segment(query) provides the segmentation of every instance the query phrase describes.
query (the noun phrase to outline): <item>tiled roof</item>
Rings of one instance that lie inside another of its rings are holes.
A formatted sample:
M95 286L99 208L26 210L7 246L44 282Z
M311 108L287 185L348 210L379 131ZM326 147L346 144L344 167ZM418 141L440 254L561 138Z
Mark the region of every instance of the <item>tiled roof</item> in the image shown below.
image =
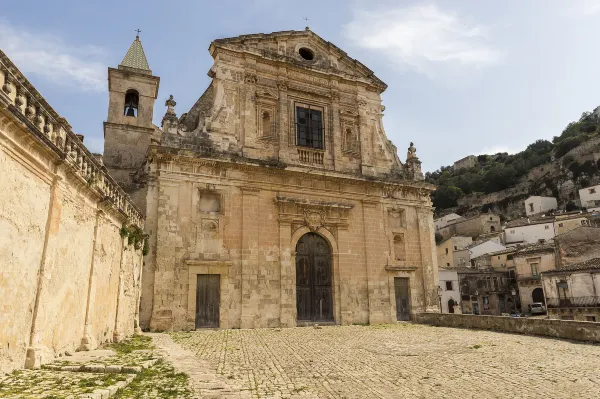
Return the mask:
M140 69L146 71L150 71L149 65L146 58L139 36L136 36L136 38L131 45L120 65L127 67L132 68Z
M532 217L528 218L523 218L511 221L505 224L505 228L510 228L531 225L550 223L554 223L554 217Z
M554 250L554 243L552 242L546 242L548 243L533 244L521 247L516 249L515 255L517 256L521 254L525 254L539 252L546 252L544 251L553 252Z
M563 272L580 271L600 269L600 258L593 258L586 261L581 262L565 266L558 269L542 273L545 275L554 274L558 274Z

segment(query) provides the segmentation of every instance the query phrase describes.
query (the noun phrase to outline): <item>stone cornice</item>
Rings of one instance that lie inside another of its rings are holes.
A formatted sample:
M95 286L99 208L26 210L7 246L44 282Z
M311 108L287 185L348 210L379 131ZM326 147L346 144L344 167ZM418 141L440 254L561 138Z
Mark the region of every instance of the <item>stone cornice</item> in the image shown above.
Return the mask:
M276 175L285 175L296 174L300 177L309 177L313 179L327 181L337 181L342 180L348 184L364 185L378 187L384 186L388 188L386 197L393 198L392 193L396 190L415 190L419 192L419 195L428 195L435 190L435 186L429 183L422 181L398 180L386 180L383 178L368 178L354 175L346 174L336 171L318 169L318 170L307 169L303 170L297 167L277 166L273 167L243 159L237 160L213 158L208 158L196 156L191 151L189 154L171 153L166 153L161 151L179 150L154 145L150 145L148 151L148 156L150 160L154 162L177 163L191 165L201 165L215 167L220 167L226 169L232 169Z

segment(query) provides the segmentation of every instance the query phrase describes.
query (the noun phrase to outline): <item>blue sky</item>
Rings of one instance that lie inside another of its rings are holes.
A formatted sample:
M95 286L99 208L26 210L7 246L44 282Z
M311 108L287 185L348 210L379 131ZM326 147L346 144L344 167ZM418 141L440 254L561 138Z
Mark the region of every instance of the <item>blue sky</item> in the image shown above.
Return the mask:
M105 1L99 2L55 0L51 2L9 2L3 5L0 20L0 46L61 115L67 118L76 132L84 134L87 145L93 152L102 152L103 123L107 112L107 66L117 67L135 36L134 29L142 29L141 38L151 69L161 78L159 98L155 110L155 123L159 123L164 113L164 101L171 93L176 98L178 115L187 111L208 85L207 72L213 62L207 50L211 40L243 34L305 28L304 16L308 16L311 29L372 69L389 87L383 96L385 109L384 125L389 138L398 146L402 160L410 141L414 141L425 170L434 170L467 155L502 151L517 152L538 138L550 139L583 112L600 105L600 54L595 43L600 34L600 0L410 1L334 1L234 0L210 1Z

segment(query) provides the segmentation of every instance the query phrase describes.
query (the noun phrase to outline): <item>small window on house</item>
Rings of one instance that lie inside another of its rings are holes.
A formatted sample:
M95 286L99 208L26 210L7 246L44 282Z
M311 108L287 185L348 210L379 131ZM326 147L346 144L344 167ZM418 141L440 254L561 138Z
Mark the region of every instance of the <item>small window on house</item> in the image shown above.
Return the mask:
M513 260L513 254L509 254L508 256L507 254L507 260Z
M125 95L124 112L125 116L137 117L138 115L139 97L139 93L134 90L128 90Z
M565 225L563 223L559 223L559 227L563 227Z
M532 263L530 264L531 272L532 276L538 276L539 274L538 268L539 264L537 263Z
M495 230L495 226L491 226L490 228L490 232L495 232L496 228Z
M488 219L491 221L494 219L491 217Z
M265 138L271 135L271 130L272 120L271 115L269 112L265 111L262 116L262 134Z
M596 193L596 189L594 188L590 188L589 190L589 194L594 194Z
M510 230L510 233L513 234L515 233L515 230Z
M454 246L454 250L457 250L458 249L457 246Z
M544 227L545 229L549 229L549 225L545 225Z
M447 248L445 248L445 254L449 254L449 249Z
M450 265L450 263L447 263L448 268Z
M394 236L394 251L396 260L401 261L405 261L406 258L405 249L404 234L397 234L395 235Z
M596 322L596 316L590 315L586 316L584 317L586 317L586 321L591 322Z
M532 203L529 204L530 212L533 212L534 210L534 204Z
M452 291L453 289L453 282L451 281L445 281L446 289L446 291Z
M298 146L313 148L318 149L323 149L323 127L322 110L318 109L312 109L309 107L296 106L296 121L297 143Z
M303 47L299 49L299 54L303 59L308 60L312 60L314 59L314 55L313 51L307 48Z

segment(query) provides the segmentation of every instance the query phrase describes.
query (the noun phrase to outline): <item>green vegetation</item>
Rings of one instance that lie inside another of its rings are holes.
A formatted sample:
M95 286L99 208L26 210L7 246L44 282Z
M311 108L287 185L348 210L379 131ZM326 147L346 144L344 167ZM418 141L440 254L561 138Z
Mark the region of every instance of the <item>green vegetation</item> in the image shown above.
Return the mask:
M189 387L189 378L186 374L176 372L171 364L160 359L154 366L144 370L126 387L118 391L114 398L117 399L143 399L151 397L162 398L166 398L191 399L195 397Z
M486 194L506 189L515 186L519 179L526 175L529 171L536 167L562 157L569 151L583 143L600 135L600 121L591 112L584 112L579 121L570 123L563 131L560 136L555 136L551 142L546 140L538 140L530 145L522 152L511 155L507 153L498 153L494 155L479 155L475 166L454 171L451 166L442 167L437 171L426 174L426 180L438 186L437 190L433 196L433 202L435 207L440 210L457 206L457 201L466 195L474 193L481 193ZM561 160L563 166L571 171L575 179L588 175L592 175L600 170L600 162L587 161L581 164L572 156L568 155Z
M131 337L126 339L121 342L117 343L112 343L106 346L110 349L114 350L118 354L128 354L136 350L147 350L154 349L151 337L139 335L135 335Z

